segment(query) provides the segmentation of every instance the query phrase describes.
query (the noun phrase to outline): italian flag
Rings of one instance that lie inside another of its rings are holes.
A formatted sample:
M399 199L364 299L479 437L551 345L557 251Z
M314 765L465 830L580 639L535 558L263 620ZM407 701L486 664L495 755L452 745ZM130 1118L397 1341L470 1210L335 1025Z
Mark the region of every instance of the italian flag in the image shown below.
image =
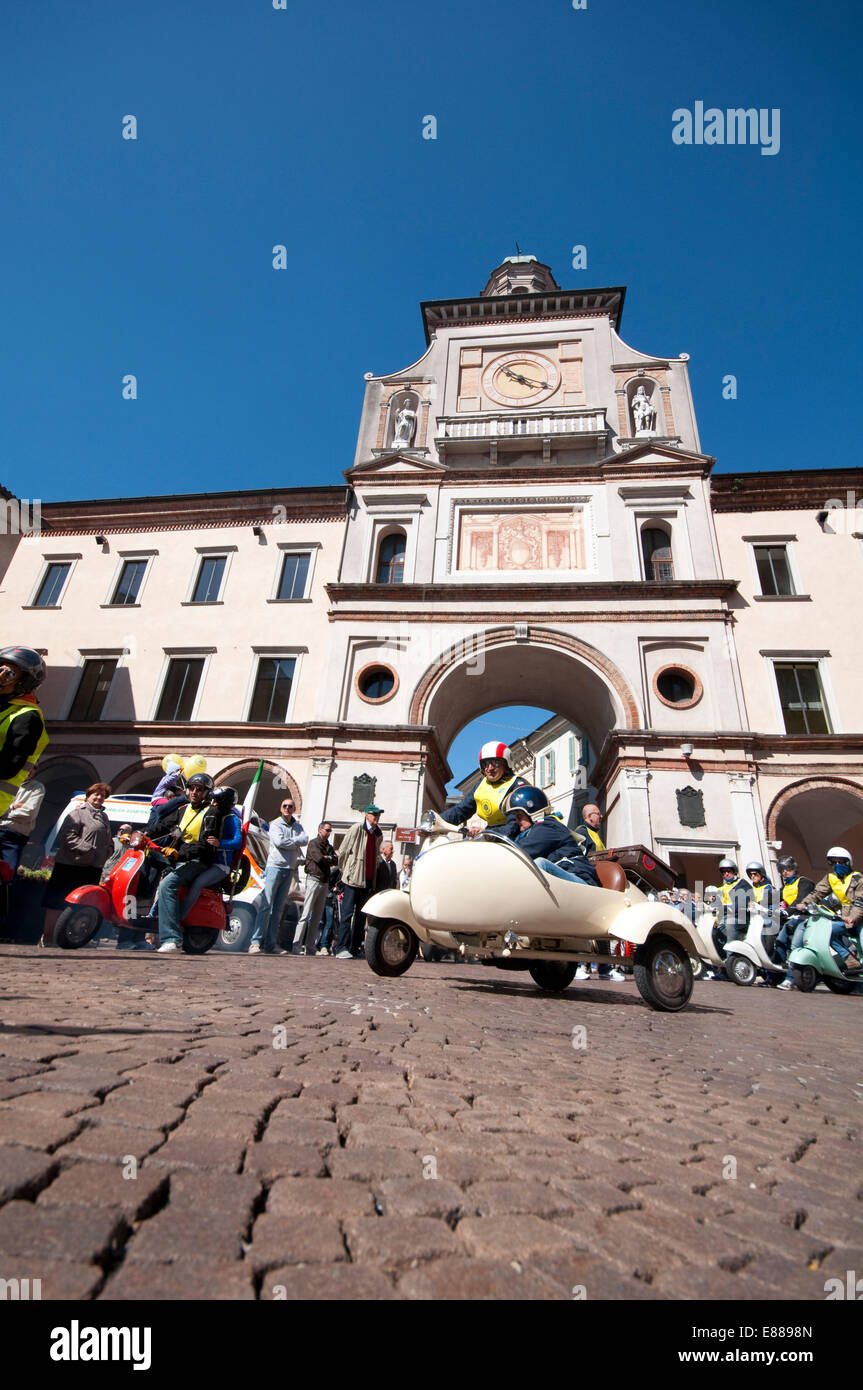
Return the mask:
M242 810L242 831L244 844L248 830L263 770L263 758L258 766L245 797Z

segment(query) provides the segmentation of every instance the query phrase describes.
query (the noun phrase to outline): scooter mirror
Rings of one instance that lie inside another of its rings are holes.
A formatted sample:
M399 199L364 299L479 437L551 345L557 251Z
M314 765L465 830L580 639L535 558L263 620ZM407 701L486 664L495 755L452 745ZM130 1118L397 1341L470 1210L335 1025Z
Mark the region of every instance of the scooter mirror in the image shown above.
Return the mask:
M142 831L134 831L129 838L129 846L132 848L139 848L144 840L145 837Z

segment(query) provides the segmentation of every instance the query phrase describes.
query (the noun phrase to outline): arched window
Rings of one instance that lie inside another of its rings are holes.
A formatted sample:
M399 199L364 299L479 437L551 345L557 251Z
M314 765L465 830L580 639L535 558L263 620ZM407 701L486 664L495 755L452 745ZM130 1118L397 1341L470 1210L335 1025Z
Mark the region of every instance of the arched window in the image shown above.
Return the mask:
M674 579L670 528L648 524L642 528L641 535L645 579L649 581L665 581Z
M398 531L389 534L382 539L378 553L378 561L376 571L375 582L385 584L403 583L406 546L406 537L404 532Z

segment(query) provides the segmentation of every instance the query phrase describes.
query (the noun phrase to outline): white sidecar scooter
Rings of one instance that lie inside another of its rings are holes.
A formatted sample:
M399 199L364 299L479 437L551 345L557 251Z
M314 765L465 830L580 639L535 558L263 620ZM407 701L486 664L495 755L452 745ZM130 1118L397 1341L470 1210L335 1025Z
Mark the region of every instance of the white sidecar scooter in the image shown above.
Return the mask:
M648 899L644 890L629 880L621 864L605 858L595 864L602 888L548 876L512 841L490 830L472 840L430 811L421 824L429 837L415 861L408 890L386 890L371 897L364 908L367 919L365 954L370 967L381 976L401 976L414 961L421 941L505 969L528 970L540 989L566 990L581 962L619 963L619 957L597 949L597 940L613 938L634 944L634 977L642 997L655 1010L678 1011L687 1005L694 985L691 958L701 955L701 944L688 919L670 905ZM647 851L638 851L650 869L658 867Z

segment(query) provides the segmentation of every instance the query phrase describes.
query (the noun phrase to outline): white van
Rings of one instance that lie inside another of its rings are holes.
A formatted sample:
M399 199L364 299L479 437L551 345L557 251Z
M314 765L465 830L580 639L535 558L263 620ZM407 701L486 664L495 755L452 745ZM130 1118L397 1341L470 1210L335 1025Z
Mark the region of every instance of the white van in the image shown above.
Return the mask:
M216 948L230 951L246 951L253 932L259 897L263 883L263 873L269 851L269 836L253 813L245 851L250 867L248 883L232 900L228 923L225 929L220 933ZM129 824L135 829L144 829L153 811L150 798L147 794L121 794L108 797L102 805L115 836L122 824ZM51 870L55 864L56 843L60 827L68 814L83 803L86 793L80 792L72 797L47 836L41 868Z

